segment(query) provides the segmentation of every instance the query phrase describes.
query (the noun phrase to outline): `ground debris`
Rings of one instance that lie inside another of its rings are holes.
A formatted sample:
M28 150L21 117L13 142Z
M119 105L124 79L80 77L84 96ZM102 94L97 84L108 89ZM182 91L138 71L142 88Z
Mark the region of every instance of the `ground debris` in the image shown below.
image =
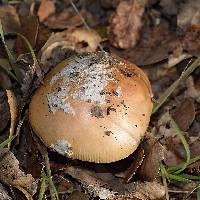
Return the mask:
M109 36L109 40L112 45L119 48L128 49L134 47L137 43L140 37L140 33L143 23L142 19L143 17L144 11L147 1L145 0L134 0L136 1L130 0L126 0L128 1L121 1L118 6L116 10L116 13L111 17L110 21L110 25L108 29Z
M29 188L34 180L32 176L33 175L27 174L27 175L19 169L19 162L14 155L14 154L7 149L1 149L0 152L0 172L1 170L0 177L0 181L5 184L7 185L18 186L25 188Z
M20 22L19 17L14 6L8 5L3 5L5 6L0 6L0 18L3 28L4 32L7 33L12 32L16 32L18 31L20 26Z
M145 156L143 161L141 165L138 170L137 174L143 179L141 180L149 181L153 181L157 178L158 178L160 167L160 163L164 158L164 148L159 141L159 140L152 135L149 134L146 136L146 140L144 140L144 148Z
M4 186L0 183L0 199L3 200L12 200L12 199L9 195Z
M176 108L176 109L173 116L177 124L182 131L187 131L195 118L195 108L194 101L191 99L184 99L180 106Z

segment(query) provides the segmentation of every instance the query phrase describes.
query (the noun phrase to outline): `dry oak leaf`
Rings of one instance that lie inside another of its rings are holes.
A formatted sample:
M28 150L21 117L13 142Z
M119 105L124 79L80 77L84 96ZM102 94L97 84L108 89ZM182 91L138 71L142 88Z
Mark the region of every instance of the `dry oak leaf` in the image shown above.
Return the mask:
M41 22L44 22L48 17L56 12L55 1L53 0L41 0L41 3L37 13L39 18L40 23Z
M91 29L92 30L88 30L85 28L77 28L73 30L66 30L61 32L53 33L49 38L41 50L41 63L46 66L48 61L53 57L54 49L55 51L58 47L62 49L62 50L67 49L74 51L78 53L91 52L95 52L97 49L101 41L101 38L98 33Z
M160 167L160 163L164 158L164 148L158 140L157 138L150 134L147 134L146 136L146 140L144 140L144 142L143 146L145 151L145 156L143 161L137 172L139 176L142 179L146 181L153 181L158 178Z
M110 25L108 28L108 38L110 42L113 46L118 47L124 49L128 49L134 47L138 41L140 36L140 32L143 24L142 20L146 4L147 4L147 0L127 0L129 1L124 1L120 2L117 8L115 13L112 16L110 20Z
M19 17L16 11L15 7L8 5L3 5L5 6L0 6L0 18L3 28L3 29L5 33L12 32L16 32L18 31L20 26L20 22Z
M8 150L9 149L3 148L5 149L0 149L0 181L5 184L7 185L11 185L16 187L29 188L34 180L34 178L29 174L26 175L24 172L19 169L19 162L16 158L13 153Z
M116 195L113 197L108 198L108 200L148 200L161 199L165 194L165 187L159 183L154 181L152 182L138 182L129 184L131 188L133 185L133 192L129 193L130 194L120 195ZM127 187L129 187L128 185Z
M192 123L194 121L196 112L195 111L195 107L194 100L190 98L186 98L188 99L184 99L180 106L177 108L173 116L177 124L182 131L187 131Z

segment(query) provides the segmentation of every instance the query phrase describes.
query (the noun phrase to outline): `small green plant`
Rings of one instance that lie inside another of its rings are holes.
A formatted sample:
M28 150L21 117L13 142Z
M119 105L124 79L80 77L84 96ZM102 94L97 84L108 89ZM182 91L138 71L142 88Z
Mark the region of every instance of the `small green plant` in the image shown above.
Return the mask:
M38 200L43 200L45 196L46 191L48 191L49 190L51 195L51 199L58 200L59 200L58 193L52 179L51 172L50 168L49 163L48 153L46 152L44 153L45 161L45 167L42 168L41 173L40 184L40 188L38 198Z
M180 129L174 120L170 116L171 120L170 120L172 128L175 130L176 134L180 139L182 143L186 153L186 161L182 163L175 166L169 167L166 166L162 163L160 164L161 176L163 180L163 182L166 188L167 188L167 179L168 181L172 180L182 182L187 182L185 183L191 182L195 182L198 184L200 184L200 176L196 176L185 173L185 169L191 164L196 162L196 161L200 160L200 155L193 158L192 157L191 159L189 146L184 136L184 132L180 130ZM197 192L197 199L198 197L200 200L200 193L199 188L200 187L196 188ZM166 196L167 199L169 199L168 193ZM198 196L199 194L199 197Z
M33 60L33 64L32 67L34 71L35 72L38 67L39 69L39 65L34 51L30 43L27 38L20 33L16 32L8 33L4 33L2 24L0 19L0 37L1 39L7 54L8 55L9 63L9 67L5 67L8 65L8 63L6 63L6 66L5 65L5 60L3 64L2 65L0 61L0 66L2 66L8 73L11 77L17 81L19 80L17 76L17 69L15 63L16 63L16 59L15 58L9 49L5 41L5 36L12 35L12 36L16 36L16 35L23 39L23 40L27 46L29 50Z

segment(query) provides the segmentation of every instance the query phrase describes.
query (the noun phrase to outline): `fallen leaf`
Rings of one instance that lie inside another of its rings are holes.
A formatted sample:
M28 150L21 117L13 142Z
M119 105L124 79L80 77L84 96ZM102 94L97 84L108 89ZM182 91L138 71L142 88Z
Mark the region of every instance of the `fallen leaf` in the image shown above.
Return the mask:
M196 115L194 101L190 98L187 99L184 99L180 106L177 108L176 109L173 115L173 117L177 124L179 128L183 131L187 131L195 118L195 113Z
M135 151L133 156L133 160L131 164L127 170L126 174L124 179L125 183L129 183L131 181L135 174L138 168L139 168L143 161L144 157L145 157L144 150L141 146L139 146L136 151Z
M89 196L86 194L82 192L78 191L75 191L71 193L67 199L68 200L81 200L79 199L84 200L89 200Z
M142 163L137 172L137 173L142 180L149 181L153 181L157 178L158 178L160 167L160 163L164 158L164 149L163 147L158 140L159 139L154 138L152 135L148 134L146 139L144 141L144 146L145 157Z
M0 181L5 184L9 186L9 185L26 188L30 187L32 183L34 180L32 176L33 175L27 174L27 175L19 169L19 162L14 155L14 154L7 149L1 149L0 152L0 172L1 170L0 177Z
M154 182L150 182L138 183L136 184L135 189L138 193L142 194L150 199L158 199L162 198L165 194L165 190L164 186L157 182L153 181Z
M12 198L11 198L6 190L6 189L0 182L0 199L3 200L12 200Z
M191 0L189 1L184 2L186 3L182 3L179 9L179 11L177 15L177 25L180 27L184 30L185 30L193 25L199 25L200 23L200 0Z
M134 47L137 43L140 37L140 33L143 23L142 19L143 17L144 10L147 2L146 0L128 0L124 1L121 1L118 6L115 13L114 14L111 18L110 20L110 24L108 30L108 37L110 42L113 46L125 49L128 49Z
M115 193L106 188L106 183L96 176L94 172L81 168L71 166L66 169L65 168L65 173L71 176L79 182L80 182L83 187L89 194L95 197L99 197L101 199L106 199L114 195Z
M14 7L10 5L4 5L2 6L1 4L0 9L0 18L3 28L3 29L5 33L12 32L16 32L18 31L20 26L20 22L19 17L16 11L15 7Z
M133 191L127 194L121 195L116 195L113 197L107 198L110 200L146 200L161 199L165 194L165 190L164 186L157 182L153 181L154 182L137 182L129 184L128 184L127 188L130 187Z
M36 16L28 16L21 18L21 27L19 31L22 35L26 37L30 44L31 44L32 48L35 48L37 38L38 34L39 25L38 20ZM16 51L18 55L28 53L30 53L30 51L27 46L27 45L22 38L18 35L16 41L15 45Z
M198 90L195 86L194 80L192 76L189 76L186 81L186 88L187 88L184 94L185 97L187 98L191 98L196 99L194 100L200 103L200 90Z
M55 13L56 9L55 5L55 1L53 0L41 0L40 7L39 5L38 14L37 12L39 19L40 22L44 22L48 17Z
M54 51L58 48L64 51L64 49L73 52L81 53L86 52L92 52L96 51L98 47L101 40L100 35L99 37L98 33L93 30L88 30L84 28L76 28L78 29L71 30L67 30L53 34L50 36L46 43L41 50L41 62L44 66L48 66L48 63L52 64L52 60L54 57ZM54 65L55 65L55 61L57 56L58 62L59 62L63 59L62 53L60 59L59 58L57 54L54 61ZM65 59L67 58L66 56Z
M16 97L12 90L6 90L8 101L10 112L10 120L11 118L10 126L9 139L11 139L12 138L14 134L15 128L17 121L18 108L17 101ZM8 148L12 147L11 146L11 140L8 144Z
M1 121L0 126L0 132L6 127L9 121L10 117L9 106L7 101L6 92L2 90L0 90L0 123Z
M184 50L190 54L194 56L199 56L200 52L200 45L199 47L200 39L200 10L199 13L199 24L195 26L196 25L194 25L187 30L182 38L182 45ZM199 2L200 4L200 1Z

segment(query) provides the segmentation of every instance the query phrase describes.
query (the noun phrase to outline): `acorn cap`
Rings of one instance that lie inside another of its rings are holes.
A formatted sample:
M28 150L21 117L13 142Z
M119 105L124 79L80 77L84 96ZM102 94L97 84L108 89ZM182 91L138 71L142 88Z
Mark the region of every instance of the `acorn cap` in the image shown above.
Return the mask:
M105 52L98 52L73 57L64 61L51 70L45 78L43 83L36 91L32 97L30 104L29 113L30 123L34 131L42 140L46 145L61 154L74 159L99 163L107 163L117 161L126 157L136 150L147 128L149 122L152 109L152 105L151 96L152 96L150 84L148 79L144 72L135 65Z

